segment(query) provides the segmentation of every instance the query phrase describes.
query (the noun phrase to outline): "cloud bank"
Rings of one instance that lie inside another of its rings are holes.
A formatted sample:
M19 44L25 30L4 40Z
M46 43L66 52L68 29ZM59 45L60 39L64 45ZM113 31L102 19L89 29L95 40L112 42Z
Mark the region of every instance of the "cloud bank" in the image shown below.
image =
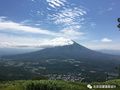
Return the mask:
M46 30L42 29L29 26L26 26L22 24L11 21L8 21L7 19L7 21L1 18L0 23L0 30L6 30L17 31L30 33L34 33L48 35L55 35L53 36L57 35L57 33Z
M6 20L6 18L1 17L0 24L0 47L39 47L41 48L51 46L49 47L55 46L59 46L73 44L73 41L72 43L71 39L75 39L83 35L83 33L78 31L74 31L73 28L68 28L68 31L66 27L66 29L59 30L61 31L54 32L50 30L45 30L40 28L32 27L34 26L29 26L19 23L14 22L9 20ZM17 36L12 35L9 33L2 33L2 31L8 31L12 33L16 32L18 34L25 32L26 34L23 36L19 36L15 35ZM31 37L27 36L27 34L31 34L31 35L33 34L40 35L39 38L34 36L35 37ZM42 34L44 37L43 39L41 36ZM53 38L50 38L51 37Z

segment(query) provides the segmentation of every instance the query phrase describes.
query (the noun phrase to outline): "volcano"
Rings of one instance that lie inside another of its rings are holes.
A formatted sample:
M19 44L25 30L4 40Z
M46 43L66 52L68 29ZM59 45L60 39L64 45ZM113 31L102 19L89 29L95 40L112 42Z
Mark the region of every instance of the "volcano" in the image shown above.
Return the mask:
M40 61L38 60L54 59L74 59L87 61L92 62L90 61L101 62L120 62L120 56L114 55L105 54L100 52L95 51L87 48L79 44L74 41L73 40L73 44L61 46L56 46L48 48L47 48L33 52L29 53L16 55L9 56L5 56L2 58L5 58L15 60L35 60Z

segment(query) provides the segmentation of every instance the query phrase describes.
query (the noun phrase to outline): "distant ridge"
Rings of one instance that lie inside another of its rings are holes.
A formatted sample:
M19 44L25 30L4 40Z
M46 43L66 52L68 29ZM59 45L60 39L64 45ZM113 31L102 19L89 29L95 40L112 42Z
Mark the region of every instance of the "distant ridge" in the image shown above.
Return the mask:
M79 44L74 41L73 42L75 43L68 45L62 46L58 46L47 48L37 51L29 53L16 55L8 56L3 56L3 58L15 59L26 60L37 60L52 59L71 59L69 58L76 59L89 59L93 61L95 60L96 61L101 60L99 61L114 60L118 60L119 62L120 58L120 57L116 55L112 55L106 54L99 52L91 50Z

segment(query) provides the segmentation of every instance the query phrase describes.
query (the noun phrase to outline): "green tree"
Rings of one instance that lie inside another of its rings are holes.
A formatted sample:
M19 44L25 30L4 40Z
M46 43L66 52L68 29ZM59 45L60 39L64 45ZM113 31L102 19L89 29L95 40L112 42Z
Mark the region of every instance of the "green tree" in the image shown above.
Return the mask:
M117 19L117 20L119 24L117 26L120 30L120 18Z
M120 79L120 65L116 67L116 69L118 72L118 79Z

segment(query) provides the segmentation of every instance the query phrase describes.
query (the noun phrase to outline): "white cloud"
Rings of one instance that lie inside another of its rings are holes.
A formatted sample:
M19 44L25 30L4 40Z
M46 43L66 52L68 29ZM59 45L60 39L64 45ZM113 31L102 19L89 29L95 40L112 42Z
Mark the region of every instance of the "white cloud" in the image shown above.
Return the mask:
M86 46L88 48L95 50L101 50L105 49L110 50L120 50L120 43L116 43L118 42L114 43L87 43L83 45Z
M36 2L36 0L31 0L32 2Z
M29 36L29 32L31 34L35 34L39 35L40 33L40 36L38 37L32 36L34 37L30 37L26 35L22 35L22 37L18 35L12 35L8 33L4 33L4 34L0 32L0 47L38 47L42 48L44 47L59 46L71 44L73 43L70 39L72 39L73 40L77 38L77 37L82 35L83 34L77 31L72 30L73 28L72 26L72 29L67 30L67 28L59 31L58 32L54 32L47 30L43 30L39 28L36 28L31 26L27 26L23 24L14 22L9 20L10 21L2 19L0 22L0 31L10 31L12 33L20 31L19 32L18 34L22 34L22 32L26 32ZM45 36L43 39L41 36L41 35ZM76 27L79 28L79 27L80 26ZM70 38L68 39L66 38Z
M66 0L45 0L47 1L49 6L53 8L64 6L66 2Z
M1 22L0 20L0 29L1 31L5 30L8 31L17 32L17 31L30 33L37 34L41 34L51 36L60 36L69 37L73 38L74 36L78 37L76 36L81 35L83 34L77 31L72 30L75 29L80 28L80 26L71 27L67 28L65 28L59 32L56 33L51 31L45 30L44 30L37 28L29 26L27 26L17 23L10 21L3 21Z
M108 38L104 38L100 41L102 42L106 42L107 43L108 42L112 42L112 40Z
M80 22L84 20L84 18L82 18L83 15L87 14L87 12L85 10L82 10L82 9L75 7L71 9L65 8L65 9L57 13L52 15L50 15L50 18L55 24L64 24L64 25L75 25L75 24L79 24L79 22ZM79 18L79 20L78 19ZM78 22L78 21L80 21Z
M67 38L62 37L54 38L55 39L45 38L46 39L41 38L37 39L39 38L33 38L21 37L17 37L11 36L0 34L0 36L3 38L0 38L0 47L16 47L31 48L35 48L33 47L38 48L44 48L49 47L60 46L69 45L73 44L73 41Z
M106 49L111 50L120 50L120 45L119 41L113 41L112 39L106 38L104 38L100 40L96 40L85 42L84 41L84 46L85 46L91 49L96 50Z
M4 20L5 19L7 18L4 16L0 16L0 22Z
M77 27L76 26L71 28L69 26L68 28L65 28L63 30L61 30L61 32L63 37L69 38L75 40L75 39L80 39L81 36L83 36L84 34L83 32L80 32L77 30L72 29L75 28L76 29ZM79 28L79 27L78 28Z
M60 38L57 38L47 41L42 44L44 46L59 46L70 45L74 43L71 39L66 38L62 37L58 37Z
M1 19L0 22L0 30L7 30L11 31L9 30L14 31L18 31L30 33L42 34L47 35L51 35L56 36L57 34L57 33L50 31L42 29L29 26L28 26L18 23L12 21L8 21Z
M75 24L76 22L73 22L75 25L66 25L66 27L56 32L50 31L51 30L46 30L39 28L34 27L29 25L27 25L23 22L24 23L17 23L10 20L6 20L8 19L5 17L0 17L1 20L0 20L0 47L11 47L22 46L39 47L55 46L58 45L67 45L68 41L70 43L68 44L72 43L72 41L70 41L70 39L75 40L79 38L79 40L81 36L85 34L79 31L79 30L81 27L80 25ZM3 31L5 31L13 33L17 33L18 35L6 33L1 33ZM39 37L35 37L35 34L39 35ZM22 33L24 32L27 34L22 35ZM29 34L32 35L34 34L34 36L29 36ZM76 15L78 14L75 14L72 16ZM30 21L26 21L27 23ZM21 37L20 37L21 35L23 36ZM41 37L43 36L44 38ZM66 21L65 23L67 23ZM38 25L37 23L36 25ZM69 38L69 41L68 39Z
M82 28L83 21L86 20L82 17L86 14L88 13L86 11L82 9L77 7L72 7L74 8L65 8L64 10L60 11L57 13L50 15L49 16L49 20L53 21L53 23L57 24L55 25L60 25L60 26L64 28L62 29L61 29L60 33L61 33L63 37L71 38L72 39L76 39L80 38L80 36L84 35L84 33L80 31L81 26Z

